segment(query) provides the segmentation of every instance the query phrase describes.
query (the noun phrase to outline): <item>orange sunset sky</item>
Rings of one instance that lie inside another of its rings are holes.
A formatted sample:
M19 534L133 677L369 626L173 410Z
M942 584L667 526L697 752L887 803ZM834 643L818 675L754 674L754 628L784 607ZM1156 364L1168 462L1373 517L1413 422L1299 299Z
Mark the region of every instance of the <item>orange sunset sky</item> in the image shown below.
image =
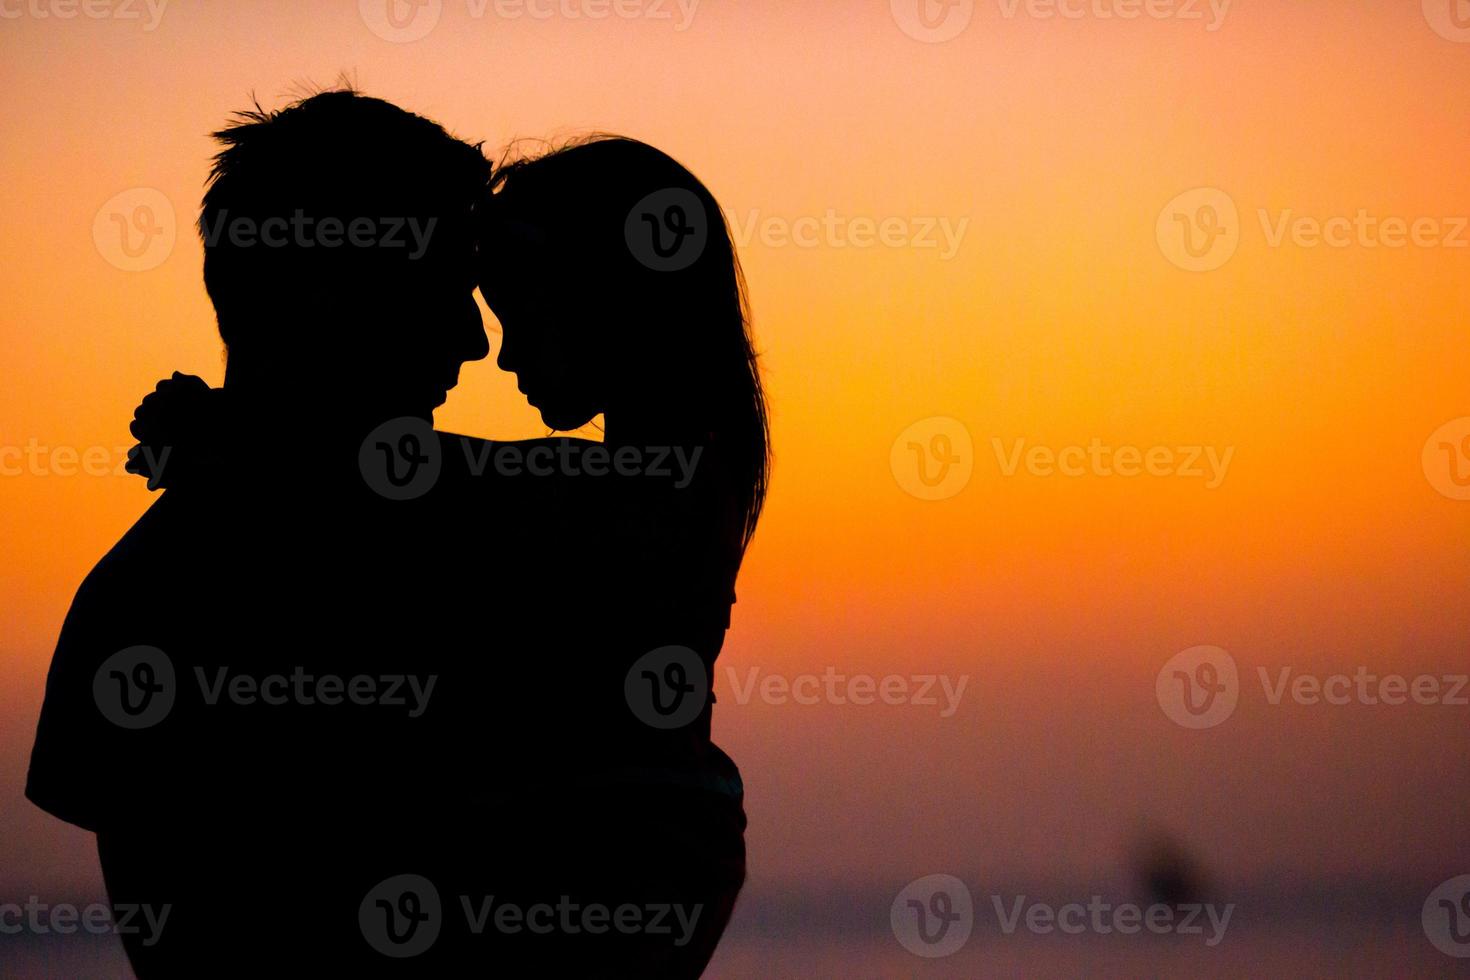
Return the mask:
M511 140L605 130L645 139L679 158L710 186L736 227L773 409L775 468L768 508L741 576L732 628L717 673L716 738L742 766L750 799L751 898L869 888L881 896L934 871L981 879L1089 880L1116 873L1140 827L1157 825L1185 841L1219 881L1368 878L1432 884L1470 870L1470 706L1270 703L1257 674L1464 674L1470 661L1470 493L1456 484L1470 460L1470 184L1470 27L1419 3L1235 2L1199 18L1102 16L1116 4L1073 3L1073 18L996 0L933 8L966 24L942 43L898 0L628 2L605 19L444 0L386 15L372 2L168 2L158 15L58 18L52 0L0 0L0 432L1 462L0 896L101 894L91 837L41 814L19 796L46 668L63 615L81 578L152 500L139 479L118 475L133 405L174 368L220 383L224 370L193 229L215 129L254 95L268 108L345 74L365 91L431 117L495 154ZM736 696L748 676L823 674L967 676L958 707L773 703ZM1225 648L1240 666L1239 707L1223 725L1190 731L1161 711L1154 679L1173 655L1201 643ZM465 368L436 425L506 439L546 432L494 359L499 330L487 310L492 356ZM1020 447L1197 447L1227 459L1217 479L1009 465ZM136 260L123 253L109 216L163 197L172 249ZM924 449L947 434L961 481L925 498L905 431ZM1219 253L1193 258L1180 234L1205 235L1212 215L1225 223ZM1310 223L1362 216L1336 245L1314 240ZM109 462L90 476L66 455L95 447Z

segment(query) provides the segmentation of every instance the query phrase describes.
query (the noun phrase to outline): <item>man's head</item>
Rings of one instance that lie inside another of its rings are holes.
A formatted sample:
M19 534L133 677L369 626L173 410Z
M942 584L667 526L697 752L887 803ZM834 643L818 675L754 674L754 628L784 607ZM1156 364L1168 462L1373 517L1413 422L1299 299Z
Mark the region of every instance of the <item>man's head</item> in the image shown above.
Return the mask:
M437 124L380 100L341 89L312 96L276 112L248 111L214 136L226 147L217 155L198 224L205 250L204 278L228 353L227 386L314 412L371 423L399 415L428 416L456 381L461 363L486 356L488 346L475 298L471 209L484 192L490 167L478 148L454 139Z

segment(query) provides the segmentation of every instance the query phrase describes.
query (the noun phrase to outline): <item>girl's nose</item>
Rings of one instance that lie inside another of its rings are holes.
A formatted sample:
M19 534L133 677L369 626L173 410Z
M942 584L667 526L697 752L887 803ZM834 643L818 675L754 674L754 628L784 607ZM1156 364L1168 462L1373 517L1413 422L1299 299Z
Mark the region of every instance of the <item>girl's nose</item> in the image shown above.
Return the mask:
M465 360L476 361L485 358L489 352L489 343L483 320L478 307L471 300L467 313L465 322L467 342Z

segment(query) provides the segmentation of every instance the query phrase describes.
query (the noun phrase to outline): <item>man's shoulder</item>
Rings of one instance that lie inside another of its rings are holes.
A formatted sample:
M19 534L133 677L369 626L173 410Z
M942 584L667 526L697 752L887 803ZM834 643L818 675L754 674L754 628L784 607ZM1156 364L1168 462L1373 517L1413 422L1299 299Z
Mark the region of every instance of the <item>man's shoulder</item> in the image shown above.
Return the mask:
M198 506L185 492L169 490L161 494L121 537L97 562L80 585L77 602L95 602L119 592L132 593L189 562L201 544L203 530Z
M159 603L152 600L169 587L160 570L181 565L176 559L181 501L171 491L158 498L84 577L68 610L50 667L27 780L26 795L43 809L87 829L96 829L122 796L116 751L118 730L107 723L94 704L96 674L108 657L130 646L157 642L161 622Z
M98 562L98 568L122 568L150 559L174 541L177 529L187 513L186 496L174 490L167 490L160 494Z

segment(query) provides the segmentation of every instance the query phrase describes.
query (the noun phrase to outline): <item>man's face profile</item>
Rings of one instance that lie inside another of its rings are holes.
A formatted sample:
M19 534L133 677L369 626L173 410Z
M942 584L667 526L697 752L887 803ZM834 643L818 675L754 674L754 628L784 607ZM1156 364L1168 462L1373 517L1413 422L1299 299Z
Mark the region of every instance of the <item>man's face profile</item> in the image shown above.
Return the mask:
M374 275L344 288L340 307L324 322L341 321L351 333L343 341L356 350L323 351L337 371L348 370L344 382L367 410L428 418L457 383L463 362L484 358L490 350L480 311L474 299L473 246L465 230L440 221L422 254L386 264Z
M485 188L490 167L477 147L460 142L433 123L384 102L345 91L319 94L278 112L248 111L215 137L226 147L216 159L199 226L205 247L205 279L228 351L227 383L264 410L311 416L321 422L355 426L410 415L428 419L456 383L462 362L486 356L488 344L474 296L471 210Z

